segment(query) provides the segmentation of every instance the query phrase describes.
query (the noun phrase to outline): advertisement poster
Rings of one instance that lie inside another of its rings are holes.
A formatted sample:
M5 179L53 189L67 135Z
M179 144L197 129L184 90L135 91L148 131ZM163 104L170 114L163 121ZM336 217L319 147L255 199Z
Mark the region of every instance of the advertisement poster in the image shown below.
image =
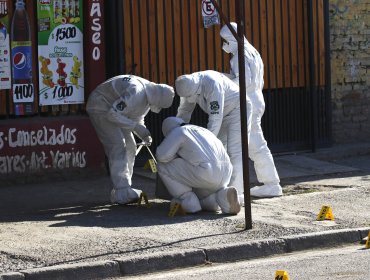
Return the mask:
M83 49L83 41L82 0L37 0L38 34L39 93L39 102L40 106L51 105L78 104L84 102Z
M12 81L13 79L12 93L15 111L15 115L25 115L33 113L33 102L35 99L34 86L32 80L32 51L31 30L30 19L26 8L26 4L24 0L18 0L13 2L15 4L10 33L11 42L10 42L12 58Z
M8 0L1 0L0 3L0 90L5 89L11 89L11 75L10 52L10 35L9 30L10 24L9 26L8 5Z

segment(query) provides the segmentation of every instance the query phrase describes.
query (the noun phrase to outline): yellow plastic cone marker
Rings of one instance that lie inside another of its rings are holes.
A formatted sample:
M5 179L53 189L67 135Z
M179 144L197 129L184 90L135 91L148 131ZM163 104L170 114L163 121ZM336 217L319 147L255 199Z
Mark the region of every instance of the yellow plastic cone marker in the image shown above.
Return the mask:
M324 205L321 209L317 217L318 222L319 221L328 220L334 220L334 217L332 209L330 206Z
M178 211L183 215L187 214L186 213L183 209L181 205L182 204L177 203L173 203L175 204L170 208L170 210L168 214L169 217L174 217L177 211L178 213Z
M369 231L366 243L365 242L365 247L366 249L370 249L370 231Z
M148 169L150 168L153 173L157 172L157 169L155 161L152 159L150 159L145 163L144 168L144 169Z
M140 206L142 202L143 199L145 203L145 205L148 209L149 207L150 209L151 205L148 200L147 195L145 192L141 192L137 205L138 206Z
M282 270L278 270L277 272L276 270L275 277L274 279L277 280L289 280L289 278L287 272Z

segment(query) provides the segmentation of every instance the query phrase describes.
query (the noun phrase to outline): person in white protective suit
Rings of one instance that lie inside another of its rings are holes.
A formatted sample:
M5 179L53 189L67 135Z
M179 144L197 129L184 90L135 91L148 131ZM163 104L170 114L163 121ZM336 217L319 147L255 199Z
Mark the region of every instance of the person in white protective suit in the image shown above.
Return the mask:
M207 128L216 136L220 139L225 146L233 166L233 170L230 185L235 187L239 194L239 201L243 206L244 200L243 168L241 139L240 112L240 104L239 87L224 74L212 70L208 70L180 76L175 81L176 92L180 97L180 103L177 113L177 117L181 118L186 122L190 122L192 113L197 103L202 110L208 114L208 119ZM252 108L250 100L246 98L247 105L248 137L250 129Z
M113 185L110 198L112 203L125 204L136 201L142 191L131 188L132 181L133 169L136 152L136 142L133 133L149 146L152 141L151 134L144 124L144 118L150 110L157 113L163 108L167 108L171 106L174 96L174 89L167 85L154 83L140 77L132 75L119 75L108 80L97 86L90 95L88 100L86 109L92 123L103 146L109 162L110 175Z
M258 181L264 185L251 188L250 192L253 197L276 197L282 195L282 189L280 185L280 180L274 162L273 158L263 134L261 124L261 120L264 113L265 107L264 97L262 92L264 84L264 67L262 59L258 52L248 41L244 36L245 77L246 81L246 92L252 103L252 119L249 146L249 157L254 162L254 166ZM237 41L226 24L220 29L220 35L225 41L222 48L227 53L231 53L232 57L230 62L232 80L239 85L238 45ZM237 32L237 24L232 21L231 25Z
M240 211L240 207L237 190L233 187L228 187L232 172L232 166L228 155L223 145L219 139L207 129L194 125L184 123L182 119L175 117L168 117L163 121L162 130L165 137L161 144L157 148L156 153L158 173L164 184L173 198L172 203L178 202L187 213L195 213L202 210L209 211L216 211L220 210L226 214L236 214Z

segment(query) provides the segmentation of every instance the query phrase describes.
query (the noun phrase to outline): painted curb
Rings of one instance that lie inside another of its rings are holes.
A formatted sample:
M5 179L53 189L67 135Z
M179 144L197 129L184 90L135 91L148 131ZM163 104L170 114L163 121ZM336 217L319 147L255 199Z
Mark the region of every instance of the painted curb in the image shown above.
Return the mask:
M207 255L208 261L213 262L227 262L239 260L245 260L253 258L257 258L276 254L280 254L285 253L285 244L284 240L273 239L271 240L263 240L255 241L240 243L228 244L216 247L205 247L204 249Z
M30 280L49 280L53 279L64 280L78 279L81 280L102 279L111 277L117 277L121 276L121 275L118 263L111 261L98 261L100 262L84 263L73 264L65 265L60 265L49 267L39 268L21 271L25 275L25 279Z
M206 260L206 255L203 250L197 249L191 249L187 250L179 250L160 253L154 253L140 256L132 257L127 257L116 259L119 264L121 271L122 275L131 275L154 272L162 270L169 270L179 268L191 267L205 264Z
M284 238L287 248L287 253L290 252L299 251L316 248L323 247L328 247L337 245L345 243L352 243L357 241L361 241L361 229L345 229L341 230L327 231L322 232L312 233L301 235L291 236Z

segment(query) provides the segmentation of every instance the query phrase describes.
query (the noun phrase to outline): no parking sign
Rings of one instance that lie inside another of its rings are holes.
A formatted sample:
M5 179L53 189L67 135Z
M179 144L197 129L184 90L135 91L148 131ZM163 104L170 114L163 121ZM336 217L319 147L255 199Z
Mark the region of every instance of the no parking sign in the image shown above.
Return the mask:
M202 12L204 27L207 28L211 26L216 24L220 24L220 21L218 13L216 9L211 0L202 0Z

